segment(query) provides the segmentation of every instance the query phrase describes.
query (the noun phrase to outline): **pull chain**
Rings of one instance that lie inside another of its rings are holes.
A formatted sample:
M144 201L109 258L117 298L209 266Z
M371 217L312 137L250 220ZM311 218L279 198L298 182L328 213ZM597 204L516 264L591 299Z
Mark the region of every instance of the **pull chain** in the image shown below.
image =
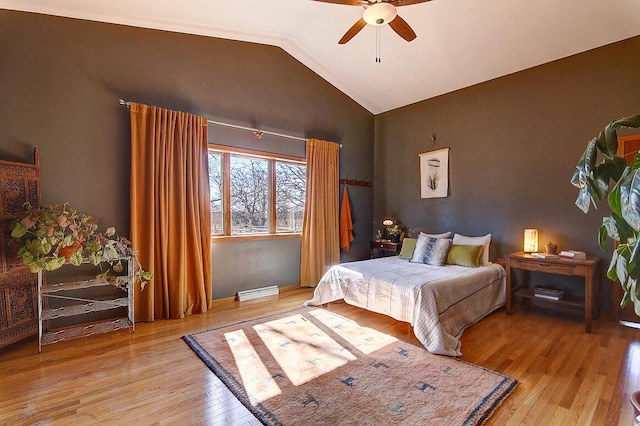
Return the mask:
M376 26L376 55L375 62L377 63L381 63L380 52L380 26Z

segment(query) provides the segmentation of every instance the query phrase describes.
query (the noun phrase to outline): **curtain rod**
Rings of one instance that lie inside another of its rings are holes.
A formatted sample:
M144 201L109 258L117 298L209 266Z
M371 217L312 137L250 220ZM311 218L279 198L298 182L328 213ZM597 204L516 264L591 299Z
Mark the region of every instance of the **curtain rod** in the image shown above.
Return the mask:
M257 139L261 138L263 134L292 139L306 142L307 139L299 137L284 134L262 130L254 128L215 121L207 119L208 123L228 127L234 128L242 130L252 131ZM119 99L118 104L130 108L131 102ZM342 148L342 144L339 144L340 148Z

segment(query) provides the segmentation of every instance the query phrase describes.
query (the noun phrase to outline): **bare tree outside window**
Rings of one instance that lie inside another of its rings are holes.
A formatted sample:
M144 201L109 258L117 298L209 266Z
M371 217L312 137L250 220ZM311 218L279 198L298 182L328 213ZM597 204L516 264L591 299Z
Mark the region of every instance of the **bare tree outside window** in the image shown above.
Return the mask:
M301 161L271 157L266 153L256 152L256 158L250 154L211 150L209 154L209 162L212 223L212 235L248 236L252 235L301 233L304 213L306 184L306 164ZM230 229L226 229L227 220L230 224ZM275 194L271 194L271 189L275 187Z
M304 212L306 183L306 165L290 162L276 161L276 204L277 232L301 232Z
M231 234L258 234L269 233L269 165L268 160L231 156L230 175L230 186Z
M211 231L212 235L220 235L224 234L224 222L223 199L223 188L222 159L222 154L220 154L209 152L208 158L209 166L210 201L211 209Z

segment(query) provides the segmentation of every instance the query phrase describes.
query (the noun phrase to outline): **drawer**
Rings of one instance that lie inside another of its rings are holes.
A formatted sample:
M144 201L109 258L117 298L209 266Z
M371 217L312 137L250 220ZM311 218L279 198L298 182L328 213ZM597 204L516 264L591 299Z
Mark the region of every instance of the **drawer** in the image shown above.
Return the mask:
M551 264L539 262L522 262L518 267L524 270L535 271L550 273L554 274L571 275L577 275L576 266L570 265Z
M399 244L395 243L383 242L372 242L371 244L371 248L375 248L389 250L396 250Z

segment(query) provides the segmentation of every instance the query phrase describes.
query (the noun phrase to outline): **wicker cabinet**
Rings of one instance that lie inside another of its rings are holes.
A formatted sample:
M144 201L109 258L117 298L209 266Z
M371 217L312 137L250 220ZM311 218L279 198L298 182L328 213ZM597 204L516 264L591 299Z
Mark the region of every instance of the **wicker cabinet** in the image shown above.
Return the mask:
M19 245L12 241L10 236L12 222L24 212L23 204L28 202L35 206L40 205L40 177L38 151L34 149L34 164L19 163L0 160L0 348L37 333L38 326L37 295L37 276L29 271L16 256Z
M39 352L43 345L94 335L125 328L130 328L132 333L135 327L134 310L134 294L133 259L123 259L127 265L126 273L116 278L119 284L115 285L104 279L97 279L66 281L52 284L44 282L44 272L38 272Z

